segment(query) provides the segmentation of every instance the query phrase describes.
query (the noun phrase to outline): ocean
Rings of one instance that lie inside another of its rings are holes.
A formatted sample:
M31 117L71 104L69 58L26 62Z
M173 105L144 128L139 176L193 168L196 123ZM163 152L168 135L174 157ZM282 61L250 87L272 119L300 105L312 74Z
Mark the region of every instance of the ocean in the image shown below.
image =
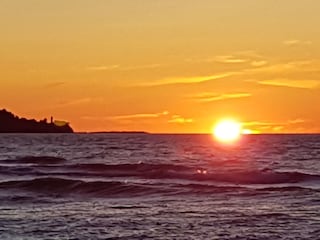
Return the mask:
M236 144L224 145L216 142L211 135L127 134L0 134L0 239L40 239L179 239L320 239L320 135L245 135Z

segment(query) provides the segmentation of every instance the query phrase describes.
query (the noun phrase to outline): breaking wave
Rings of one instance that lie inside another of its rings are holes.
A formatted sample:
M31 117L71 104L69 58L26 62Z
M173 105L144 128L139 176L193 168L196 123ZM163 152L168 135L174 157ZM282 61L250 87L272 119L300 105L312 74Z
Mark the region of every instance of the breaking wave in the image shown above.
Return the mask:
M154 194L207 194L246 191L252 191L256 194L268 191L299 191L307 189L312 190L316 190L320 189L320 175L306 173L294 171L253 170L241 171L232 170L226 171L219 171L215 169L198 168L193 166L186 166L175 164L150 164L146 163L124 164L82 163L71 163L62 158L42 156L40 157L25 157L17 159L0 161L0 174L9 178L3 177L0 183L0 190L14 190L27 191L57 195L65 195L84 194L97 197L120 197L138 196ZM312 188L307 184L311 182Z
M93 197L134 197L156 195L166 195L205 194L217 194L221 193L240 194L253 194L255 195L267 192L282 191L294 191L311 190L300 187L270 187L255 189L238 186L219 186L204 184L168 184L167 186L154 184L141 184L116 181L86 181L70 179L56 178L36 178L36 179L13 181L0 182L0 190L11 190L24 191L43 194L56 197L63 196L74 196L83 195Z
M178 165L162 164L146 164L142 163L140 164L122 164L118 165L96 164L91 164L71 165L67 167L71 170L81 169L87 172L92 172L99 173L103 176L108 177L115 177L134 176L143 178L162 179L168 178L169 179L181 179L197 181L207 181L222 182L238 184L271 184L294 183L313 181L320 181L320 175L316 175L299 172L278 172L269 170L267 171L262 170L242 171L216 172L201 168L195 168Z

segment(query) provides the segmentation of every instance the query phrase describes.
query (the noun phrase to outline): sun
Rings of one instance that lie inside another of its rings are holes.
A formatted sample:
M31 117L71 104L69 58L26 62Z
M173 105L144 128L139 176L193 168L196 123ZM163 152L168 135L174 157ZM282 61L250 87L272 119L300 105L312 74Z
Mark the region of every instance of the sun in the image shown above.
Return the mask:
M224 120L220 121L214 126L213 130L213 134L216 139L221 142L228 143L233 142L239 139L242 133L242 128L241 123L237 122L236 120L228 119L229 120Z

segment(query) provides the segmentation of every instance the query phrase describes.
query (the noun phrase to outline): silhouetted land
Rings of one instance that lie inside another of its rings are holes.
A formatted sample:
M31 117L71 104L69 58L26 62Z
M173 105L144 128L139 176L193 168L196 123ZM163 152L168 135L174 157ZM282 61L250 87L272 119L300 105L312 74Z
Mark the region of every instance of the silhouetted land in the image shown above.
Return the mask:
M20 118L12 113L8 111L4 109L0 111L0 132L3 133L73 133L73 130L68 123L60 121L53 121L53 118L48 124L47 119L45 119L38 121L34 119L29 120L25 118Z

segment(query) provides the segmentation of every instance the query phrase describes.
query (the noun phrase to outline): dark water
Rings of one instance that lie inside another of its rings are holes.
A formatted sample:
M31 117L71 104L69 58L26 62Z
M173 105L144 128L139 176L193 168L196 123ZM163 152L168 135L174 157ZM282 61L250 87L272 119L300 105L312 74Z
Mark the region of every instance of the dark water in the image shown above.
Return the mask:
M211 136L207 135L85 134L0 134L0 239L320 239L320 135L261 135L245 136L234 146L224 146L214 142Z

